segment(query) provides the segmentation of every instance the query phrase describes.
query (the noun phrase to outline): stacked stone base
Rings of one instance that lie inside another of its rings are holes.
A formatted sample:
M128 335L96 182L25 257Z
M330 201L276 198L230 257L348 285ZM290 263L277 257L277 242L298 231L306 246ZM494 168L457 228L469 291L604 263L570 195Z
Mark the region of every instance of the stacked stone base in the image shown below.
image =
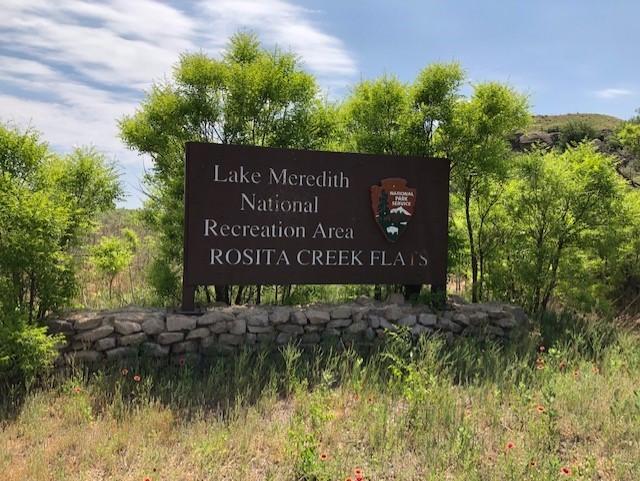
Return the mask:
M364 297L351 304L286 307L282 306L238 306L213 308L200 315L186 315L164 310L135 308L109 311L77 311L48 320L49 332L65 334L65 342L59 346L60 355L57 363L82 362L95 362L138 356L181 359L185 356L198 356L224 351L231 351L250 346L280 346L293 342L307 348L324 342L371 343L391 332L405 329L414 336L441 334L451 339L457 336L472 336L496 338L506 341L522 336L528 329L528 318L520 307L504 304L476 304L450 303L445 311L433 312L428 306L397 303L375 303Z

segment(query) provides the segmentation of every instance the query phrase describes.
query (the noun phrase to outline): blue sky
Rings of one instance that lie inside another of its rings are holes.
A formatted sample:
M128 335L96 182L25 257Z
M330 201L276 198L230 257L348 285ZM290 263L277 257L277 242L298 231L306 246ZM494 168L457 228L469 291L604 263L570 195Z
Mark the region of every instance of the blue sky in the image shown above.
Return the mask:
M200 50L217 56L231 33L239 29L255 30L266 45L276 44L297 52L331 98L342 98L355 82L388 73L410 82L423 66L435 61L460 61L472 83L488 80L504 81L528 95L535 113L597 112L628 119L640 105L640 63L637 49L640 2L633 0L596 1L592 0L484 1L425 1L199 0L187 2L151 0L105 0L98 2L79 0L0 0L0 121L38 128L56 151L67 152L75 145L91 144L118 162L129 197L121 205L135 208L141 204L140 176L151 161L127 150L118 139L116 122L122 115L132 113L153 81L167 78L180 52Z

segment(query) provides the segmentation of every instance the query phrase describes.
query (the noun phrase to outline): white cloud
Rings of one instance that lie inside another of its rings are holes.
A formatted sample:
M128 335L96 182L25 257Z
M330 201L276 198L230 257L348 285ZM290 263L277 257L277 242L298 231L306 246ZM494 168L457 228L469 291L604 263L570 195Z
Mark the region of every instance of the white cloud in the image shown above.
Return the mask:
M611 99L633 95L635 93L632 91L627 89L617 88L606 88L596 91L595 90L595 95L600 98L605 99Z
M253 29L267 45L277 44L282 48L296 52L326 87L347 84L356 71L355 62L339 39L326 33L312 20L318 13L281 0L202 0L183 8L157 0L107 0L99 3L86 0L67 0L54 2L43 0L4 0L0 20L0 34L5 40L0 50L0 120L36 127L57 150L68 151L75 143L92 144L109 155L117 157L126 172L139 171L139 158L124 147L118 138L117 119L133 111L152 82L168 75L181 52L201 50L211 54L218 54L232 34L239 29Z

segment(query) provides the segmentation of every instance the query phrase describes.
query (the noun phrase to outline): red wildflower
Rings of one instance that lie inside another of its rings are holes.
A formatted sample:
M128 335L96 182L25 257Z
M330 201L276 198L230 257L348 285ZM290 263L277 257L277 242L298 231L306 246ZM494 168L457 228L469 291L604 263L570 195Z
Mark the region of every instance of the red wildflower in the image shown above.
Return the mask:
M140 382L141 380L141 376L137 374L133 376L133 380L136 382Z
M514 443L510 442L508 442L505 447L505 450L508 451L514 448L515 447Z
M565 466L561 468L561 473L566 476L571 476L572 472L570 468Z
M540 413L544 413L545 411L545 410L544 406L543 406L539 404L536 406L536 410Z
M182 367L185 365L185 359L184 357L180 357L178 361L179 366Z
M75 387L74 387L73 391L75 394L79 394L81 392L81 388L77 386Z
M123 368L121 371L122 376L127 376L128 374L128 370L127 368Z
M326 461L328 459L328 455L325 453L321 453L320 456L320 460L322 461Z
M143 480L146 481L151 481L151 478L147 477Z
M363 470L359 468L356 468L354 471L356 481L361 481L364 479Z

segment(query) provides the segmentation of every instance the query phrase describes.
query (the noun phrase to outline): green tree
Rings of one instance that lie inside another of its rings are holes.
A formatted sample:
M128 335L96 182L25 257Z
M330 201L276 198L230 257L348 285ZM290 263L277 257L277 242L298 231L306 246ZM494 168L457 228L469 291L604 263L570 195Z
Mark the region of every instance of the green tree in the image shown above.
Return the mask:
M451 161L452 177L452 185L455 194L461 196L463 202L472 277L472 300L477 303L482 293L479 275L482 254L485 222L473 214L473 202L484 202L484 208L479 206L475 209L486 218L497 203L483 199L485 194L495 196L496 190L487 188L504 181L508 175L510 158L514 157L508 141L508 134L526 125L530 118L527 99L507 86L497 83L484 83L474 87L473 95L468 99L462 99L455 104L451 121L442 126L439 133L439 140L442 150Z
M122 237L108 236L101 238L97 245L93 247L91 254L92 261L95 266L101 273L107 277L109 289L109 299L112 299L112 291L113 283L117 275L130 266L132 260L138 246L139 241L137 235L130 229L123 229Z
M152 269L154 279L176 283L172 286L156 284L158 292L177 292L182 253L183 219L183 174L184 144L188 141L199 141L293 148L319 148L326 142L333 127L333 117L320 96L314 77L303 71L296 55L276 50L270 51L263 49L255 35L243 33L234 35L220 59L211 58L203 53L182 55L170 81L155 84L134 115L123 118L120 124L121 137L129 147L151 157L155 163L145 179L149 197L146 206L146 218L160 235L160 252ZM217 300L230 302L227 286L216 286Z
M574 284L579 280L578 289L587 290L590 284L584 262L593 257L593 250L596 245L603 245L598 239L607 231L622 206L624 184L615 172L612 159L596 152L591 144L583 143L562 153L537 151L522 157L516 169L516 176L509 186L505 201L505 207L511 214L509 231L504 234L509 241L504 247L506 254L501 266L507 271L498 275L499 269L494 270L494 279L500 277L503 288L502 297L507 297L522 304L531 311L540 313L545 311L561 280L571 278Z

